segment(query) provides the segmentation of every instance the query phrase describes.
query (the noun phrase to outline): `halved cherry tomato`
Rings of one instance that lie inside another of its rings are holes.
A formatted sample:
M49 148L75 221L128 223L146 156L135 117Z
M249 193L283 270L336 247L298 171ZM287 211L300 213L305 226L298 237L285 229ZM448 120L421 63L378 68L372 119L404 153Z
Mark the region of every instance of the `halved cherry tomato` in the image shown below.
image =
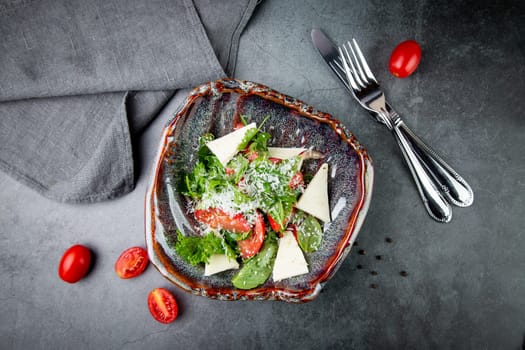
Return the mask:
M238 233L243 233L251 231L251 226L246 219L243 214L239 213L234 215L231 215L218 208L210 208L203 210L195 210L194 215L196 220L209 226L216 229L222 228L222 229Z
M75 283L82 279L87 273L91 264L92 255L90 250L85 246L77 244L72 246L65 251L59 263L58 272L60 278L66 282L71 283Z
M304 180L302 172L298 171L295 175L294 174L290 180L289 185L289 186L291 189L295 189L304 184Z
M164 288L156 288L149 293L147 301L149 310L151 314L158 322L166 324L173 322L177 318L178 314L178 306L176 301L172 293Z
M262 246L264 241L265 231L265 227L264 220L263 216L259 213L257 213L256 220L253 231L249 237L244 240L238 241L238 245L241 257L244 259L248 259L258 253Z
M408 40L402 42L396 46L391 55L389 63L389 67L390 71L395 77L402 78L408 77L410 75L415 71L419 64L421 59L421 49L419 45L416 41L412 40Z
M125 279L133 278L141 274L145 270L147 266L149 261L148 256L146 250L140 247L133 247L124 251L118 258L115 263L114 269L117 274L120 278Z

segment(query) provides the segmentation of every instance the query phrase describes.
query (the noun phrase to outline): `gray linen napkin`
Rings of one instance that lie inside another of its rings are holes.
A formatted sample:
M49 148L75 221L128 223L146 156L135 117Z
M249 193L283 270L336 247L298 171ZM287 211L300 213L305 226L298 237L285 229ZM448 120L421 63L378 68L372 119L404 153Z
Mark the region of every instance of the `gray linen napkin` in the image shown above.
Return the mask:
M233 74L239 38L255 8L257 0L214 1L210 0L90 0L0 0L0 169L51 199L69 202L88 202L114 198L134 189L134 174L131 138L146 126L177 89L190 87Z

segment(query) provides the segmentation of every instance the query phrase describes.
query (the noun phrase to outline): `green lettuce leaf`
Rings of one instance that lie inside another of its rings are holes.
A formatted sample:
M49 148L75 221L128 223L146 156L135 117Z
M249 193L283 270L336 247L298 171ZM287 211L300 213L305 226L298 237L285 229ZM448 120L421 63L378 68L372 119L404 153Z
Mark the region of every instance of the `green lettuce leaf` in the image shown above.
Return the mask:
M265 283L272 273L274 263L278 248L277 239L275 233L268 233L265 241L259 253L252 258L244 262L242 267L232 279L232 284L239 289L251 289L256 287Z
M234 259L235 259L236 255L234 251L226 242L226 241L212 233L210 233L204 236L184 236L178 230L177 235L177 241L175 245L175 250L177 254L189 263L193 265L197 265L201 263L205 263L209 262L209 257L214 254L225 254Z
M297 233L297 237L299 245L304 252L314 252L318 250L321 245L323 236L323 231L321 225L317 219L311 215L305 213L299 210L294 214L293 222L296 226Z

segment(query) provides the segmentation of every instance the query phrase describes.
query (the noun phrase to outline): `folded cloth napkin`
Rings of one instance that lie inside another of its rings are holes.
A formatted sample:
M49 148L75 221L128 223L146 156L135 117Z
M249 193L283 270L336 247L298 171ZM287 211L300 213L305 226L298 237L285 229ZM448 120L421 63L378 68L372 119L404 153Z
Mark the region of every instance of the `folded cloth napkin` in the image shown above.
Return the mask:
M177 89L190 87L233 74L239 38L257 4L257 0L92 0L0 0L0 169L51 199L68 202L90 202L113 198L128 192L134 188L134 165L132 151L132 137L147 125Z

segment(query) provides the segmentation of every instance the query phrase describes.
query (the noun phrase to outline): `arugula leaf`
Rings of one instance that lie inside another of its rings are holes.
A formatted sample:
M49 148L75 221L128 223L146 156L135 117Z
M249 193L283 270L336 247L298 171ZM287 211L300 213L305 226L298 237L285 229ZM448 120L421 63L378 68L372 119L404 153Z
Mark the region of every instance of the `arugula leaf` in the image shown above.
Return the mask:
M269 133L263 132L258 132L255 136L252 142L249 147L250 152L251 151L256 151L260 153L267 153L267 144L271 136Z
M264 244L259 253L252 258L246 261L243 266L232 279L232 284L239 289L252 289L264 283L272 273L274 261L276 256L278 247L277 240L275 233L269 232L266 237Z
M204 193L215 191L227 185L227 181L225 170L219 160L209 149L205 144L214 138L212 134L204 134L199 140L199 148L197 154L197 161L193 170L184 177L184 181L182 185L181 192L186 195L194 199L200 199Z
M244 150L250 143L249 149L253 151L253 150L262 151L267 151L267 142L270 138L270 134L261 131L262 126L266 123L270 116L268 114L257 128L249 129L246 133L243 140L237 149L240 150ZM245 126L247 122L244 115L241 115L241 120ZM256 139L250 144L251 140L255 137Z
M237 150L244 150L248 145L254 136L258 133L258 129L256 128L252 128L247 130L241 143L238 145Z
M228 164L228 167L232 169L233 171L233 179L234 183L238 183L244 175L249 166L249 162L247 158L239 154L240 155L236 155Z
M246 116L242 114L240 116L241 121L244 126L247 125L248 125L248 121L246 120Z
M197 154L197 159L202 161L206 157L212 154L212 153L206 145L209 142L216 138L213 134L209 133L204 133L199 139L199 146Z
M196 265L202 263L206 263L209 261L209 257L214 254L225 254L234 259L236 258L234 250L229 246L226 243L222 238L210 233L204 236L185 236L180 233L180 231L177 231L177 241L175 245L175 250L177 254L192 265Z

